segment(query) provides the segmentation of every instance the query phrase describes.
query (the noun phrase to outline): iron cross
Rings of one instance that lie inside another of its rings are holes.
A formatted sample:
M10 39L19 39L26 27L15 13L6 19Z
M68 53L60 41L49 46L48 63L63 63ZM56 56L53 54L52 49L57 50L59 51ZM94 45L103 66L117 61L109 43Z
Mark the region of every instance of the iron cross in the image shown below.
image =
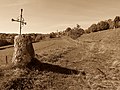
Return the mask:
M19 17L15 20L16 19L12 19L12 21L15 21L20 23L20 36L21 34L21 30L24 25L26 25L26 22L24 20L23 15L22 17L23 9L21 9L21 13Z

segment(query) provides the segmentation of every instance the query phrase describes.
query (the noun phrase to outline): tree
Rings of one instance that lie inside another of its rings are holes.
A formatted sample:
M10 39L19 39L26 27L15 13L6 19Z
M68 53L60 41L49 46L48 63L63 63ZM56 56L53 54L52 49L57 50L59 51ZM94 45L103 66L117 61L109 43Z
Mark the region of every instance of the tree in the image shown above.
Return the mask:
M98 23L97 26L97 31L100 31L109 29L109 25L108 22L104 21L102 21Z
M114 26L115 28L119 28L120 26L119 24L120 20L120 16L116 16L114 20Z
M68 32L72 30L69 26L65 31L66 32Z
M56 38L56 33L52 32L51 34L50 32L50 38Z
M72 39L76 39L82 35L83 33L84 35L84 30L80 28L78 30L77 28L75 29L76 28L73 29L68 33L69 35Z
M35 42L40 42L38 41L42 40L42 34L37 34L36 39L35 37Z
M78 24L77 23L77 28L80 29L80 25Z
M108 22L109 26L109 29L114 29L114 21L111 19L109 19L105 22Z
M97 32L97 25L96 24L92 24L88 29L87 33L88 32Z

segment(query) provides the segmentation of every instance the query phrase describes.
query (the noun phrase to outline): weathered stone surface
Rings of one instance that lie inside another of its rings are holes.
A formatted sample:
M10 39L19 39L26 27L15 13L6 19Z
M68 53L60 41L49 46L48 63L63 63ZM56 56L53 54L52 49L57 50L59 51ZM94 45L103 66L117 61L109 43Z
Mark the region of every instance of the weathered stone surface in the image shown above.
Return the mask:
M23 66L24 66L31 61L32 57L33 59L35 55L31 40L31 37L29 36L21 35L17 35L19 36L15 36L14 43L14 52L12 60L12 62L14 65Z

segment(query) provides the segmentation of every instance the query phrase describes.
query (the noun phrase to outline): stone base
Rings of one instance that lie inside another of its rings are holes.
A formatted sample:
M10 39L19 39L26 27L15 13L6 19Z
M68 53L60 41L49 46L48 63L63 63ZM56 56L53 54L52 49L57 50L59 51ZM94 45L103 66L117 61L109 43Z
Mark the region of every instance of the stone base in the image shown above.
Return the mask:
M31 37L29 36L21 35L17 35L19 36L15 36L14 43L14 54L13 55L12 62L15 66L19 65L17 66L24 66L30 62L31 60L32 59L33 59L35 55L31 40Z

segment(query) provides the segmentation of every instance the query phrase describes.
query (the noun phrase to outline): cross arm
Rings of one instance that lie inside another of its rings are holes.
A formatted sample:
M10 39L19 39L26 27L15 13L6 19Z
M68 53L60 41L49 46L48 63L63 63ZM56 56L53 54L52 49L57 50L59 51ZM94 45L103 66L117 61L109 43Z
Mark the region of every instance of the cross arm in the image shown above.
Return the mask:
M23 21L18 20L20 19L14 20L16 19L11 19L12 21L21 22L21 23L26 25L27 23Z

